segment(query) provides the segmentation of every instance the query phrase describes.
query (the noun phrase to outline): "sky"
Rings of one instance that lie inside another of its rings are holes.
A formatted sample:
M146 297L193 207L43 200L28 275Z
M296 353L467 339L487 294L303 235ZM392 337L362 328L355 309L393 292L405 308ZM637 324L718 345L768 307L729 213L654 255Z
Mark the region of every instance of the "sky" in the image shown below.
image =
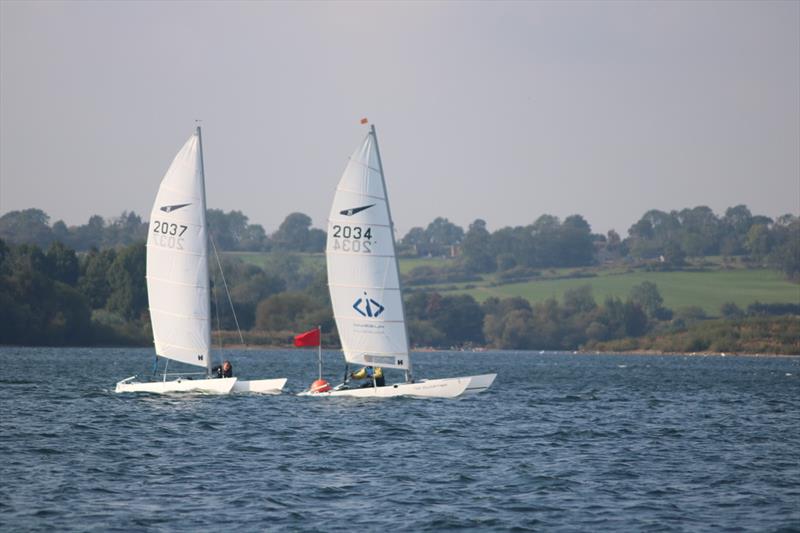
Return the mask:
M399 234L443 216L466 229L478 217L491 229L530 224L541 215L583 215L596 233L616 229L621 235L649 209L673 210L705 204L721 215L727 207L745 203L755 213L776 217L785 213L800 214L800 2L297 2L21 2L0 0L0 214L34 206L71 225L84 224L93 213L109 218L131 210L147 219L161 178L198 120L202 120L208 207L241 211L270 234L291 211L307 213L316 227L324 228L335 188L348 158L367 132L359 120L366 116L377 128L392 211Z

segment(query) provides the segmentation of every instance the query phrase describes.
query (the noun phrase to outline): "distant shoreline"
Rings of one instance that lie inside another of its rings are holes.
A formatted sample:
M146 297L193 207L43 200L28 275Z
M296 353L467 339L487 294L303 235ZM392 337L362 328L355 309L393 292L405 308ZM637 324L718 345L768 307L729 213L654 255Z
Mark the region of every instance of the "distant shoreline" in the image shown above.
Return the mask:
M493 351L527 353L540 355L579 355L583 356L612 355L668 356L683 357L748 357L771 358L800 358L800 354L745 353L731 352L712 352L708 351L696 352L665 352L656 350L620 351L574 350L515 350L480 348L459 350L460 349L442 349L426 347L412 349L411 352L426 353L449 352L480 353ZM259 350L283 350L316 351L316 348L296 348L291 346L271 345L256 345L226 344L221 350L242 350L246 351ZM50 346L24 345L0 345L0 349L29 348L92 348L123 349L130 348L135 349L148 348L141 346ZM340 348L322 348L326 351L341 351ZM219 346L214 348L215 351L220 350Z

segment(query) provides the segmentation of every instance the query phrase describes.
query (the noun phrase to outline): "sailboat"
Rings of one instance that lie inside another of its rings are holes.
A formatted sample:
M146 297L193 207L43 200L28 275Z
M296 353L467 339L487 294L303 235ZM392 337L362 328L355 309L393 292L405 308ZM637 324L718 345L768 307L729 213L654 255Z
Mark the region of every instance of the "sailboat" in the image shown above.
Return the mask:
M350 388L347 381L330 390L314 388L299 394L313 396L391 397L399 396L449 398L479 393L489 388L497 375L493 374L441 379L414 380L401 289L393 227L375 127L370 124L370 130L361 144L354 152L338 184L329 217L326 250L328 281L334 315L346 363L405 370L405 382L380 386L375 385L361 388Z
M148 233L146 274L149 305L156 355L166 359L163 375L161 381L137 381L136 375L117 382L115 392L145 392L154 393L195 392L221 394L242 392L281 393L286 378L244 381L235 377L211 379L212 366L210 328L210 287L208 263L208 235L201 131L200 126L177 154L162 181L151 213ZM204 372L184 373L166 373L170 360L204 368Z

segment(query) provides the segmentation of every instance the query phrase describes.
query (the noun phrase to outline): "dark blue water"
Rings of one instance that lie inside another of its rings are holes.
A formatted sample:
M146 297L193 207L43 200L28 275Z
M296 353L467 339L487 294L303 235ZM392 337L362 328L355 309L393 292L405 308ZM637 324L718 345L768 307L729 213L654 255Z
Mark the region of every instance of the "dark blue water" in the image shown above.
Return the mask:
M463 400L375 400L303 398L292 396L316 377L314 351L226 351L240 377L288 377L287 394L279 396L141 396L113 394L114 381L149 369L152 350L1 348L0 407L4 413L0 438L0 528L4 531L147 531L380 530L715 531L771 531L800 529L800 359L727 357L591 356L527 353L429 353L415 355L417 376L442 377L497 371L499 376L490 392ZM341 355L332 352L325 357L330 379L342 369Z

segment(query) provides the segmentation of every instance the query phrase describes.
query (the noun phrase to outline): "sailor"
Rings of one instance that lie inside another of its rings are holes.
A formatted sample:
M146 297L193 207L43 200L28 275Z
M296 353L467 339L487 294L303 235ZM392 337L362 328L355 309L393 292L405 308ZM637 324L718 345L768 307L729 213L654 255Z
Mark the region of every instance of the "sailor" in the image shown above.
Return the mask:
M227 360L224 360L222 365L218 365L212 368L212 373L216 373L215 377L220 378L229 378L233 376L233 372L231 363Z
M381 368L379 367L374 368L371 366L366 366L357 371L350 374L351 379L359 380L367 378L369 380L361 387L369 387L376 386L380 387L385 385L385 379Z

